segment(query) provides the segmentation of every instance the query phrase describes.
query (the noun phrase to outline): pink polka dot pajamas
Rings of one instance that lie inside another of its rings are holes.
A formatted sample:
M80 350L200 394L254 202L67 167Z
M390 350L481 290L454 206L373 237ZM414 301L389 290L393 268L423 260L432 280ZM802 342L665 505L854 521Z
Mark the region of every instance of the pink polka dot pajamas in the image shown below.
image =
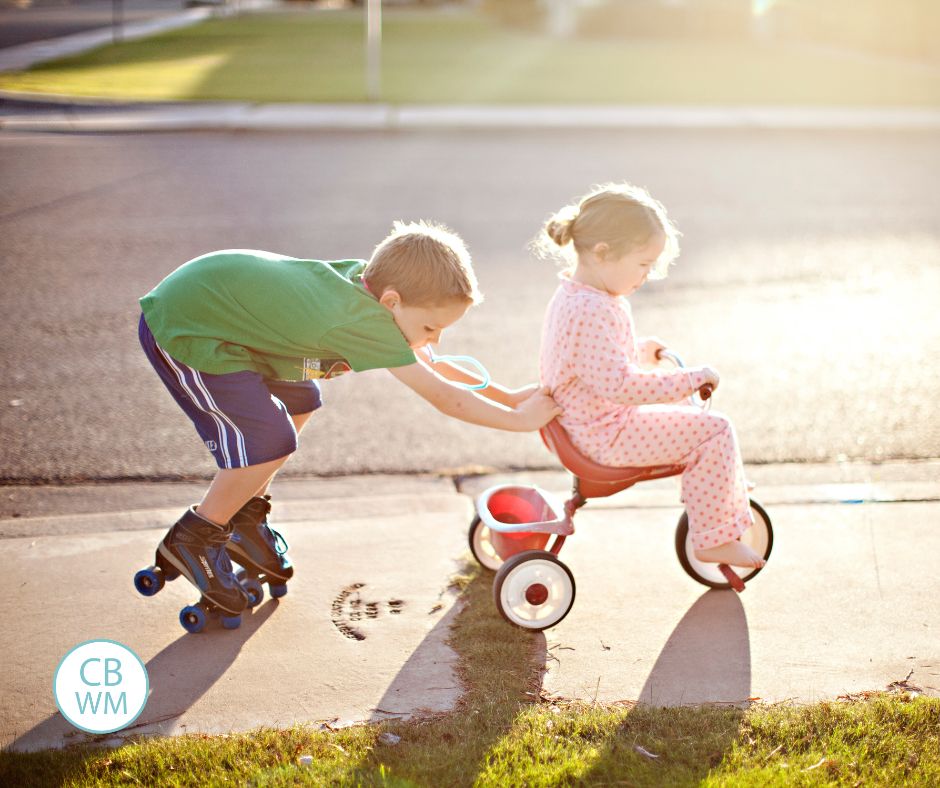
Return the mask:
M560 420L579 452L602 465L617 467L671 464L686 465L682 477L682 500L687 510L694 548L705 549L737 539L751 524L746 480L733 426L723 414L702 411L687 400L706 381L702 371L644 369L654 363L655 344L636 340L631 310L626 298L611 295L563 276L562 282L550 302L543 327L540 364L542 385L549 386L557 403L565 410Z

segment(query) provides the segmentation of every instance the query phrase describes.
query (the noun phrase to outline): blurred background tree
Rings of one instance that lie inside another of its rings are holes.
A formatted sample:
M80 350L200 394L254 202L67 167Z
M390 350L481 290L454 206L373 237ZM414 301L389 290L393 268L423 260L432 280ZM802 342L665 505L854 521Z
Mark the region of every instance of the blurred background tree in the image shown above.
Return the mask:
M794 38L825 44L886 54L938 61L940 57L940 0L775 0L766 11L775 34L785 38Z
M940 0L480 0L472 1L466 5L477 5L481 11L504 25L549 31L557 35L571 35L588 38L690 38L710 40L774 39L934 61L940 60Z
M502 24L510 27L521 28L537 29L542 27L546 13L546 7L543 0L479 0L478 5L483 13L493 18ZM572 5L580 6L578 0L574 0Z

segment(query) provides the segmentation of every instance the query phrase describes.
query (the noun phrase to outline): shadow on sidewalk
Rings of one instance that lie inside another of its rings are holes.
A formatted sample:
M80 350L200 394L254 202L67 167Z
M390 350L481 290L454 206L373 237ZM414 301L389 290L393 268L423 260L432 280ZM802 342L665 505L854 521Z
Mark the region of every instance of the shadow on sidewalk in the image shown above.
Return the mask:
M708 590L697 600L678 623L662 649L638 697L640 703L656 707L710 704L745 704L751 693L751 669L749 635L745 612L737 593L729 591Z
M452 711L463 693L463 689L456 674L459 656L447 642L451 628L461 612L459 600L434 626L408 658L383 694L368 722L375 723Z
M745 611L737 594L730 591L709 590L698 599L680 620L664 645L644 684L637 705L599 747L601 753L590 772L582 776L585 783L601 782L623 770L626 762L648 759L651 765L670 761L670 753L659 746L664 741L691 740L694 744L688 749L706 754L687 766L691 783L701 780L719 763L737 738L741 720L751 693L751 667L749 635ZM715 714L704 717L696 707L717 707ZM668 713L656 712L664 707L669 707Z
M407 660L384 693L368 722L377 723L444 712L452 712L461 700L473 702L472 692L462 685L459 678L460 657L448 642L454 624L462 612L459 600L427 635ZM521 630L507 627L508 636L532 637L532 660L534 665L543 665L547 657L547 646L544 634L540 632L525 633ZM527 688L519 688L520 697ZM499 621L497 627L508 626ZM399 710L407 707L411 712Z
M467 785L485 769L489 755L512 730L520 714L537 698L548 647L543 632L528 632L509 625L499 617L492 603L492 575L483 573L474 578L453 607L426 635L387 687L370 722L388 724L388 731L408 736L407 745L399 747L380 745L344 776L353 784L373 784L384 768L405 784L435 784L433 775L457 763ZM395 721L405 719L404 715L391 716L378 710L392 711L411 707L410 719L415 723L400 728ZM442 703L441 687L451 694L448 706Z
M150 684L148 702L139 718L133 725L114 734L95 736L75 729L58 711L15 740L9 749L27 751L73 744L96 744L141 735L168 735L176 732L175 721L197 702L226 672L236 659L244 644L261 628L278 606L277 600L269 600L248 614L243 614L243 622L237 631L226 630L215 624L198 635L182 634L146 663Z

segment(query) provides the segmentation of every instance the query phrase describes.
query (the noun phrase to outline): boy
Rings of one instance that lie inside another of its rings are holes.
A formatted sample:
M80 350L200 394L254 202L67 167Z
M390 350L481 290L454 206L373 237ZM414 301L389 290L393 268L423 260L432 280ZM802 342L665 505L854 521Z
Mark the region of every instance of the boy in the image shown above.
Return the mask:
M317 382L350 371L385 368L443 413L468 422L499 429L522 431L538 430L561 412L546 391L533 385L513 392L492 384L477 395L453 382L477 381L446 362L432 362L427 349L480 298L470 258L461 239L442 227L425 223L395 224L392 233L377 246L369 262L301 260L260 251L230 250L207 254L181 266L141 299L140 341L149 360L181 408L187 413L220 468L200 503L188 509L157 546L157 565L168 580L183 574L223 616L225 626L238 626L242 609L260 601L262 591L256 578L241 584L233 574L229 554L251 574L268 582L273 596L282 595L293 572L282 538L266 524L270 505L266 491L273 477L297 447L297 436L321 401ZM156 587L138 583L141 593L156 593L164 579L156 575Z

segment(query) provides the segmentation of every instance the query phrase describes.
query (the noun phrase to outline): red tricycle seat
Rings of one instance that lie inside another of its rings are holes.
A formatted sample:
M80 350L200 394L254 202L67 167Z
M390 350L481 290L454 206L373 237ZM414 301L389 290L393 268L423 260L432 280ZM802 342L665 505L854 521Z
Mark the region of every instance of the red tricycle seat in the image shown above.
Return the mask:
M582 455L575 447L566 431L556 419L541 429L540 434L547 448L556 455L564 467L576 477L578 484L578 490L584 498L605 497L630 487L639 482L681 474L686 467L682 465L670 465L627 467L613 467L601 465Z

